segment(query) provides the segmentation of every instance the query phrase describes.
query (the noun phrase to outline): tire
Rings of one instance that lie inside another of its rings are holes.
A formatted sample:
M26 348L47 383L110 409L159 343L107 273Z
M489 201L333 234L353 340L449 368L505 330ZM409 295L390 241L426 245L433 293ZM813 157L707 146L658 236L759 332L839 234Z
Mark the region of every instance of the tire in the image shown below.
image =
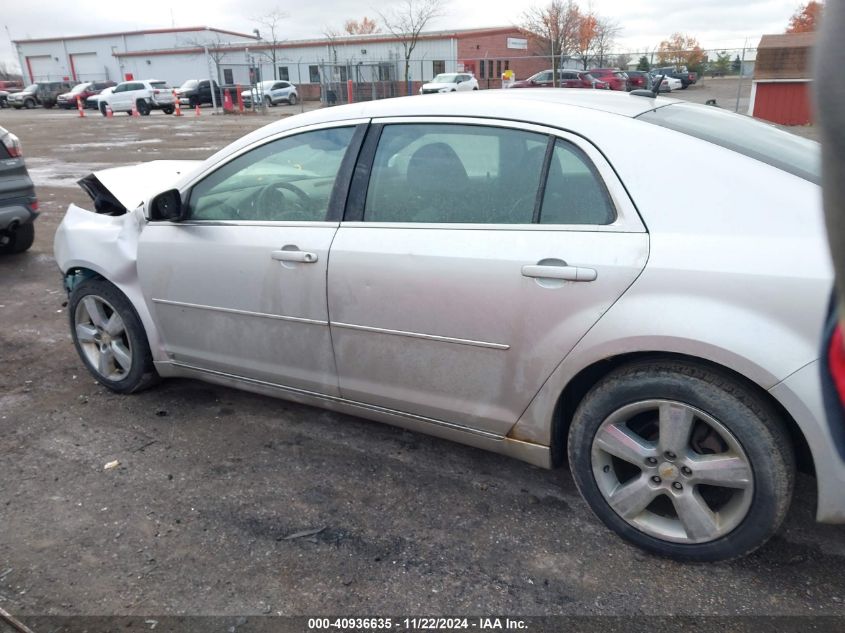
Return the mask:
M289 105L293 106L296 105L297 101L297 95L295 94L290 94L288 100Z
M98 108L103 117L107 117L107 104L100 102Z
M33 109L36 105L35 101L30 99L26 99L24 103L24 107L27 109Z
M199 100L197 97L193 96L189 98L189 107L193 109L195 109L199 104Z
M265 107L269 107L273 105L272 102L271 98L269 96L265 96L264 99L264 105Z
M55 104L51 102L46 102L42 104L45 109L51 109L53 108Z
M71 332L74 344L83 363L96 380L113 391L120 393L131 393L140 391L158 382L159 378L155 370L144 328L132 305L119 289L109 282L100 278L93 278L82 282L74 288L69 297L69 316Z
M138 113L142 116L149 116L151 112L151 107L143 100L139 100L136 102L136 106Z
M32 245L34 241L34 225L31 221L13 228L13 230L0 233L0 254L14 254L21 253L29 249Z
M730 374L686 362L666 360L632 364L613 371L590 390L578 406L569 430L569 462L577 487L592 510L611 530L640 548L681 561L700 562L729 560L743 556L762 546L779 528L789 507L794 481L795 465L792 445L782 419L758 395ZM690 423L687 433L676 434L685 419ZM659 431L663 425L677 437ZM724 452L723 458L707 457Z
M172 107L163 107L162 110L164 114L168 115L172 115L174 111L174 108Z

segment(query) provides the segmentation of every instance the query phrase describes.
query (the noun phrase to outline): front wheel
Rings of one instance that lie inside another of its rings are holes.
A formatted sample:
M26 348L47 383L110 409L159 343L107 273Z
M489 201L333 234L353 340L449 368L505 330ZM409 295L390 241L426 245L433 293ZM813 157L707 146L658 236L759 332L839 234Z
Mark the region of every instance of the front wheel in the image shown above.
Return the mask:
M760 547L777 531L789 508L794 480L794 456L790 438L776 412L752 390L731 375L685 362L658 361L628 365L612 372L585 396L575 413L569 432L569 461L577 487L595 514L612 530L635 545L654 553L685 561L718 561L740 557Z
M69 297L69 313L72 338L78 353L89 372L101 383L115 392L128 393L139 391L155 383L158 379L144 330L140 320L131 304L118 288L105 279L87 279L74 288Z
M36 104L35 100L27 99L24 103L24 107L27 109L31 109L35 108Z

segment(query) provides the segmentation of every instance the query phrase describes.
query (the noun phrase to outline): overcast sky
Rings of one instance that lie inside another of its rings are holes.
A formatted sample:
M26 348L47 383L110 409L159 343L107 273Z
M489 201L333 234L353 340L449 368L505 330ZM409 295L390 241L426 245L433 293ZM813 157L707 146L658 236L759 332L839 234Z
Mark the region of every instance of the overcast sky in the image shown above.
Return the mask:
M284 22L285 39L319 37L328 27L340 30L346 18L377 17L377 11L389 12L391 0L315 0L291 2L272 0L124 0L117 2L98 0L28 0L22 1L6 0L0 18L5 27L0 48L0 59L18 66L10 39L18 39L89 34L119 30L131 30L177 26L208 26L248 33L258 25L251 19L278 8L290 14ZM705 49L742 47L745 37L753 47L761 34L782 32L801 0L591 0L581 0L584 9L590 4L598 13L614 18L622 28L617 47L620 51L641 51L654 48L661 40L678 31L694 35ZM518 24L524 10L533 5L543 5L542 0L445 0L446 14L430 24L432 29L464 28Z

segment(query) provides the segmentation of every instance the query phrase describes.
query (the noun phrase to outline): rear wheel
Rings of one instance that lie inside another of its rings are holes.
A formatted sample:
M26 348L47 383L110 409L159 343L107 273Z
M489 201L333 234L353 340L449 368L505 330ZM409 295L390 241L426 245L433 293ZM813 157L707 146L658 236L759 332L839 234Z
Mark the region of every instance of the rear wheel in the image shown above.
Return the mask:
M294 106L292 105L296 105L297 101L297 95L295 94L291 94L288 99L289 105Z
M269 107L272 106L272 101L270 97L269 96L265 96L264 99L264 105L265 107Z
M34 227L33 223L30 222L17 226L10 230L0 232L0 254L14 254L23 252L29 249L32 245L34 241Z
M172 107L165 107L161 110L165 113L163 114L169 115L173 114L174 110L174 108Z
M569 461L578 489L598 517L615 532L636 545L657 554L688 561L716 561L740 557L761 546L777 531L789 507L794 479L794 457L789 437L779 416L751 390L731 376L690 363L659 361L629 365L613 372L591 390L576 410L569 433Z
M158 379L143 326L130 302L114 285L103 279L85 280L74 288L70 295L69 310L71 333L76 349L86 367L96 379L111 390L121 393L129 393L141 390L155 383Z

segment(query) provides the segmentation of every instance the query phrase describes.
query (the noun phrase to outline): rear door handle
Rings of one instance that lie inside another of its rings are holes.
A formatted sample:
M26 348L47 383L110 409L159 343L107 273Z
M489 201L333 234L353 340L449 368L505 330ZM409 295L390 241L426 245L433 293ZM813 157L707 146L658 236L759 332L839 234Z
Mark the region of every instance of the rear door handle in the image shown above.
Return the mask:
M318 257L316 253L296 250L278 250L270 252L273 260L289 262L314 263L318 261Z
M571 281L585 282L594 281L597 277L597 273L595 269L583 267L578 267L565 265L561 266L549 265L526 265L522 267L522 275L528 277L544 279L557 279Z

